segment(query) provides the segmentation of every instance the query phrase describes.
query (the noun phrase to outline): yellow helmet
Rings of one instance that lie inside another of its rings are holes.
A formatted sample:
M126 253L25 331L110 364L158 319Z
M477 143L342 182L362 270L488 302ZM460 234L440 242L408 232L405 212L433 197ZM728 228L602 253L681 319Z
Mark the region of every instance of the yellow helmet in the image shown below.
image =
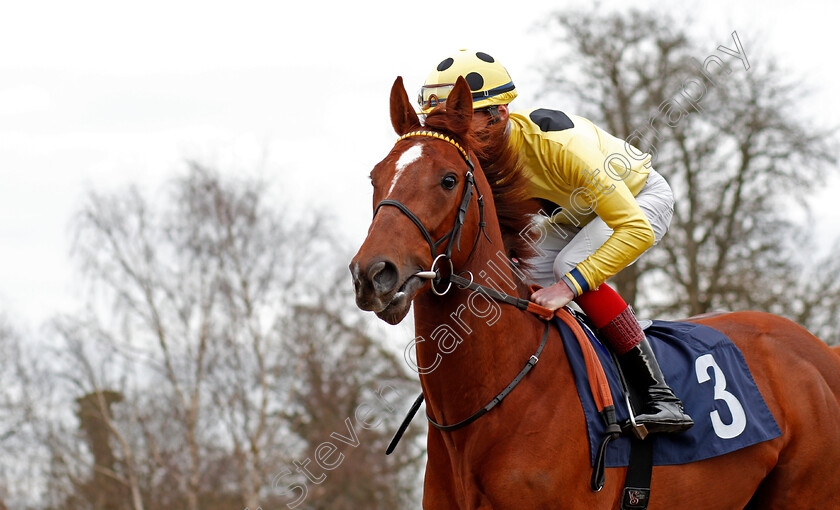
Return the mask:
M472 91L474 109L509 104L517 95L515 87L506 69L491 56L482 52L475 52L463 49L439 63L434 71L430 73L418 96L418 102L422 112L427 113L436 106L444 102L459 76L464 76Z

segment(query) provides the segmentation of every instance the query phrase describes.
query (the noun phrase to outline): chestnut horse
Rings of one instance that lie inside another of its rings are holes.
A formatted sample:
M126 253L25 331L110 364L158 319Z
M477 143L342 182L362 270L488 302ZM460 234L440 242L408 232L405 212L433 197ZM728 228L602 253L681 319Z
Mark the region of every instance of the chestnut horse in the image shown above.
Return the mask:
M398 77L391 92L391 120L400 140L371 173L374 205L390 200L377 208L366 239L351 263L358 305L394 325L402 320L414 302L416 363L429 417L439 423L453 424L476 412L511 382L540 342L546 323L529 313L453 286L444 296L433 293L429 279L434 256L448 247L455 273L471 274L478 283L500 287L504 278L521 283L518 267L502 260L512 255L527 256L518 233L527 230L528 213L534 211L525 194L525 181L508 149L498 157L501 164L474 166L475 194L466 193L470 164L488 150L487 126L473 116L471 93L461 77L444 105L429 114L422 125ZM696 320L726 334L741 349L759 389L783 432L781 437L714 458L684 465L654 467L650 509L666 509L685 506L707 510L753 508L771 509L840 508L840 476L833 472L840 463L840 356L805 329L779 316L743 311ZM605 489L597 493L589 490L590 454L584 419L569 364L557 330L553 329L536 366L499 406L466 427L448 432L429 426L423 502L424 509L618 509L627 468L607 468ZM519 296L527 299L528 290L519 284ZM451 232L460 218L464 222L459 232ZM486 225L482 232L481 197ZM463 201L467 210L457 211Z

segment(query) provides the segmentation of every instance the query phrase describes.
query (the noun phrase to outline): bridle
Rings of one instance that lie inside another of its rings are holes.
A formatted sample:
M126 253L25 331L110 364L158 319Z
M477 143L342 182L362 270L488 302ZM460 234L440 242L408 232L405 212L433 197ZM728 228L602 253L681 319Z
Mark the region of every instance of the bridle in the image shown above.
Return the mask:
M466 271L470 278L455 274L451 257L453 245L457 244L460 252L460 234L472 197L478 191L474 176L475 167L469 155L458 142L450 137L434 131L424 130L408 132L399 138L396 143L410 137L421 136L436 138L447 142L457 148L468 167L461 200L453 226L447 234L435 241L423 223L409 208L399 201L391 199L384 199L377 204L374 213L374 218L382 206L388 205L396 207L414 223L428 244L433 261L430 270L416 272L414 276L431 280L431 288L434 293L441 296L447 293L454 282L459 288L477 291L492 299L512 305L535 314L544 320L548 320L555 315L553 311L535 304L528 300L508 295L493 288L475 283L472 274ZM477 199L479 210L479 230L466 261L472 257L482 233L488 242L492 242L486 232L483 195L479 193ZM441 260L449 263L449 275L442 275L438 269ZM438 254L438 247L446 240L450 240L443 253ZM446 288L442 291L438 290L436 284L446 283Z
M450 290L453 282L449 280L445 289L440 291L435 284L440 284L443 278L439 270L439 265L448 261L449 267L449 275L453 275L454 268L451 258L453 247L456 243L460 252L461 231L472 197L478 191L474 176L475 167L468 153L459 143L450 137L434 131L425 130L409 132L401 136L396 142L415 136L430 137L445 141L456 147L469 168L464 179L464 186L460 203L453 226L449 232L434 242L431 235L423 223L408 207L398 200L384 199L377 204L374 213L374 218L382 206L388 205L396 207L415 224L429 246L433 262L429 271L420 271L414 275L423 278L430 279L431 290L438 295L444 295ZM478 193L477 201L479 209L479 228L472 248L467 258L469 261L477 246L482 232L488 241L492 243L485 230L486 224L484 216L484 201L482 193ZM438 254L438 248L444 241L449 241L443 253Z
M550 322L554 312L524 299L508 295L491 287L474 283L471 272L468 279L455 273L451 257L453 247L456 243L460 252L460 235L472 197L477 191L474 175L475 167L468 153L452 138L434 131L425 130L406 133L399 138L398 142L410 137L419 136L430 137L446 141L458 149L468 167L461 200L453 226L448 233L435 241L421 220L406 206L397 200L385 199L379 202L375 208L374 217L381 207L387 205L396 207L414 223L428 244L433 260L430 270L417 272L414 276L429 279L432 291L438 295L445 295L455 283L458 288L476 291L492 299L509 304L536 314L546 322L540 345L511 383L491 401L467 418L451 425L440 424L427 415L428 421L435 427L443 431L453 431L470 424L488 412L503 400L536 364L547 341ZM415 401L386 451L387 455L391 453L424 399L422 392ZM479 192L477 200L479 209L479 231L466 261L473 255L482 232L487 240L492 242L485 231L484 204L483 197ZM439 271L438 266L441 260L449 262L449 275L442 275ZM443 253L438 254L438 247L446 240L449 241ZM446 287L442 292L435 285L445 283Z

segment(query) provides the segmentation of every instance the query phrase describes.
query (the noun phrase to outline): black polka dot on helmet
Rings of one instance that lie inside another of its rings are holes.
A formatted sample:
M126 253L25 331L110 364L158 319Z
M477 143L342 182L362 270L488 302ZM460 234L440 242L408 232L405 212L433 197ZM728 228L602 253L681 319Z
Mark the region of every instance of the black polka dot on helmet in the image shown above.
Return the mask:
M495 61L495 59L491 56L485 53L481 52L476 52L476 57L477 57L483 61L490 63L496 62Z
M475 72L471 72L465 76L465 78L470 87L471 90L474 91L480 90L484 84L484 79L481 74Z
M442 72L449 68L453 63L454 59L450 57L451 58L447 58L439 63L437 67L437 70Z

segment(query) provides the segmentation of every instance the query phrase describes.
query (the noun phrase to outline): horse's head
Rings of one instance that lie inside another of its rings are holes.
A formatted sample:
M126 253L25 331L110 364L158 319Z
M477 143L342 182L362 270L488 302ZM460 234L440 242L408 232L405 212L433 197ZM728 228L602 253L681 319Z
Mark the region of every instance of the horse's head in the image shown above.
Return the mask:
M356 293L356 302L361 309L374 311L380 318L392 324L398 323L405 317L416 294L428 283L429 271L438 254L450 254L452 263L459 268L469 255L479 232L479 207L475 204L480 196L473 183L488 186L482 175L474 176L467 143L473 116L471 91L465 79L460 78L436 116L442 129L431 129L423 127L408 98L401 78L397 78L391 91L390 106L392 124L400 138L391 151L372 171L374 216L367 238L350 265ZM459 208L467 210L459 215Z

